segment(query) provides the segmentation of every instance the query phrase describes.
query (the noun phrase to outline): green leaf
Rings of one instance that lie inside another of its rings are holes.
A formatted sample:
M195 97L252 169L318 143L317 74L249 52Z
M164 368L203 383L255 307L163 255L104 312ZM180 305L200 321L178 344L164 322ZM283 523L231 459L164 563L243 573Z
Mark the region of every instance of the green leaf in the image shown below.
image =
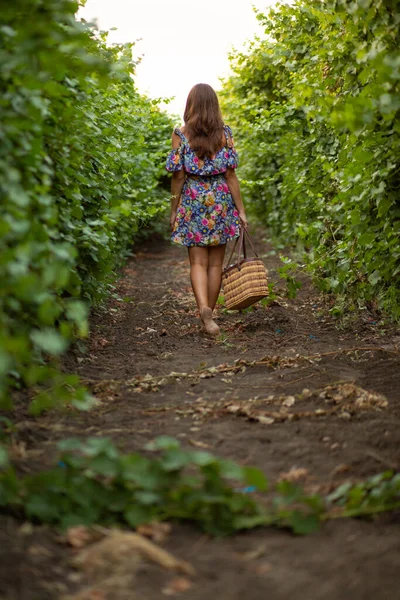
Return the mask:
M51 355L57 355L61 354L66 351L68 345L68 341L64 338L54 329L45 328L41 330L33 330L30 336L33 343L41 350Z
M8 467L9 465L9 460L8 453L6 447L0 444L0 469L4 469Z
M244 475L246 483L251 486L255 486L259 491L266 491L268 487L268 483L266 478L262 471L254 467L245 466L243 469L244 471Z
M381 279L381 274L379 270L375 270L368 276L368 280L372 285L376 285Z
M133 481L139 483L141 482L143 477L145 477L149 470L151 464L150 460L144 457L139 454L132 454L127 456L123 456L121 460L122 476L127 481Z
M219 461L219 471L222 477L239 481L245 481L245 469L240 465L234 462L229 460L224 459Z
M295 534L304 535L312 533L319 528L319 520L317 516L313 514L304 514L299 511L293 511L290 516L289 521L290 526Z
M9 37L14 37L18 34L17 33L14 29L7 25L2 25L0 28L1 32L5 35Z
M87 439L86 444L82 448L83 452L88 456L93 457L101 455L104 455L112 459L117 459L119 456L119 452L115 447L111 439L107 437L93 437Z
M233 522L233 526L234 530L250 529L264 525L268 525L272 519L266 515L260 514L256 514L258 515L248 516L243 515L235 516Z
M21 500L20 487L20 483L13 468L9 467L7 471L0 473L0 506L6 507L9 506L14 506L18 507L22 504Z
M368 245L372 243L376 238L376 237L375 233L363 233L358 239L358 243L361 245Z
M161 462L163 469L167 471L174 471L179 470L186 466L191 460L190 454L184 451L179 448L169 450L162 456Z
M84 388L80 388L80 390L75 390L72 397L71 402L72 406L73 406L79 410L84 411L88 411L99 405L99 401L93 396Z
M201 467L202 466L208 465L214 463L216 460L214 456L210 453L205 451L196 451L191 453L190 458L194 464Z
M45 391L35 395L29 406L29 413L32 415L37 416L41 414L45 411L49 410L55 407L58 403L58 399L54 395L49 392Z
M328 503L329 502L334 502L339 500L343 500L344 501L347 497L348 493L352 486L353 485L349 482L345 482L347 483L342 484L331 493L327 496Z
M178 440L170 436L159 436L154 440L146 444L145 448L150 451L161 450L169 450L176 449L180 448L180 444Z
M140 504L145 506L150 505L157 504L162 502L162 498L160 494L153 491L147 490L139 490L134 493L135 498Z
M283 480L278 482L276 486L277 491L282 495L282 499L284 499L286 503L291 503L297 501L302 495L302 491L300 487L287 480Z
M81 439L77 438L67 438L69 439L64 439L58 442L57 447L60 451L67 452L69 452L82 449L83 443Z
M99 455L94 457L88 464L88 468L98 474L107 477L114 477L118 474L119 470L118 463L112 458L103 455Z
M88 309L86 305L82 302L77 300L73 300L68 303L67 307L66 314L68 318L76 323L79 329L79 335L83 336L87 335L88 331L87 319L88 313Z
M8 371L10 368L12 364L12 359L4 350L0 348L0 377L5 375Z
M152 516L152 511L150 507L148 508L138 504L133 504L127 508L124 512L124 517L126 521L131 527L135 528L140 525L147 523L151 520Z
M54 495L44 494L32 494L25 503L25 509L29 518L36 518L43 522L49 523L55 521L59 515L59 511Z
M79 514L75 514L71 513L66 515L61 519L60 523L60 527L62 531L66 531L70 528L81 525L91 525L93 521L91 520L90 515Z
M393 203L392 199L389 197L383 197L378 199L377 203L379 216L386 216L391 207Z

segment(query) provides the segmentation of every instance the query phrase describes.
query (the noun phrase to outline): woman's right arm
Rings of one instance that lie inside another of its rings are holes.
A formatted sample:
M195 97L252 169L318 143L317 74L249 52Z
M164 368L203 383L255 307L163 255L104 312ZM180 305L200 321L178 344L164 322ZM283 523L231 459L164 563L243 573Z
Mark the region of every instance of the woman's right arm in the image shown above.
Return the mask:
M226 180L228 186L236 207L239 213L239 217L244 228L247 228L248 223L245 210L241 196L240 189L240 185L234 168L228 168L225 174Z

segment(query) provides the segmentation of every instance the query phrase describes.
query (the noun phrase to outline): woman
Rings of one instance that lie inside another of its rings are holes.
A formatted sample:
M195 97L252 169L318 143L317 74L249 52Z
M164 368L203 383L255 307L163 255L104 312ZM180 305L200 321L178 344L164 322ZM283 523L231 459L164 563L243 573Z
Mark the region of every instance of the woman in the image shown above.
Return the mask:
M239 236L240 225L247 227L247 220L240 192L239 184L235 170L238 164L231 129L223 123L217 95L211 86L204 84L197 84L191 90L188 96L184 116L184 128L175 128L172 137L172 150L168 156L166 168L172 172L171 191L171 210L170 223L172 232L171 237L172 242L188 246L191 282L201 319L205 330L209 335L219 335L219 328L212 318L214 308L220 292L222 271L226 242Z

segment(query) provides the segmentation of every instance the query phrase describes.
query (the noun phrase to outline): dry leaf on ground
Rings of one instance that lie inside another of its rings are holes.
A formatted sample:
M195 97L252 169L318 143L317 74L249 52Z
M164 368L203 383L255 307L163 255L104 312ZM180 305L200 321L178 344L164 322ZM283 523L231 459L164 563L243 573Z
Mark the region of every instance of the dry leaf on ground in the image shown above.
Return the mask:
M81 525L83 526L75 526L68 529L66 533L65 538L68 544L75 548L82 548L94 540L94 536L93 532L88 527Z
M107 591L104 589L99 589L99 587L92 586L87 588L86 588L73 595L63 596L60 600L108 600L107 595ZM131 594L131 600L134 600L134 596Z
M288 472L284 472L280 474L278 481L282 481L283 480L287 481L294 482L307 478L309 474L308 470L306 468L302 468L292 467Z
M272 568L272 564L266 561L259 564L250 564L249 566L249 570L255 574L259 576L263 576L271 572Z
M203 442L191 439L188 439L189 443L194 446L197 447L204 449L208 449L212 447L212 446Z
M187 562L179 559L147 539L136 533L123 532L112 530L108 536L103 539L80 551L78 555L72 558L72 565L83 570L87 579L91 585L73 596L64 596L63 600L134 600L138 597L134 593L134 583L136 572L142 558L147 559L167 569L179 571L187 575L194 576L196 570ZM176 581L182 581L179 585L175 584L176 591L183 591L188 589L185 578L176 578Z
M255 560L265 555L265 554L267 550L267 543L263 543L254 549L243 553L241 553L238 555L242 560L247 561L245 562Z
M176 594L181 593L186 591L192 587L192 583L189 579L181 577L177 577L170 581L167 585L162 591L163 594L167 596L171 596Z
M82 551L77 556L72 559L72 564L76 567L84 569L86 571L95 571L103 569L108 570L112 569L114 564L119 564L125 560L138 555L151 561L156 563L165 568L179 571L188 575L195 575L195 570L187 561L180 560L141 535L135 533L119 532L112 531L110 535Z
M287 396L283 402L282 401L282 405L286 407L290 407L294 405L295 403L295 397L293 396Z
M136 530L138 534L146 537L151 539L156 542L160 543L166 538L171 531L172 528L170 523L157 522L153 522L147 524L139 525Z
M344 464L340 464L334 468L331 474L333 476L339 474L348 472L352 470L352 468L350 465Z

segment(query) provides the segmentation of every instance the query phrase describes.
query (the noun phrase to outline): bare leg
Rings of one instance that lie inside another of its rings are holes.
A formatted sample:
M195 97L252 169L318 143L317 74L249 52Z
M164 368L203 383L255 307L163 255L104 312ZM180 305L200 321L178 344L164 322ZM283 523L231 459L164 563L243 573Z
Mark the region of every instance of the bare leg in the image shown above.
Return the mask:
M190 274L191 282L197 305L200 311L203 308L208 306L208 279L207 275L208 269L208 248L195 246L196 247L189 247Z
M212 318L212 310L209 306L208 295L208 277L209 255L209 249L206 247L189 247L190 275L192 286L196 301L204 327L205 331L212 335L219 335L219 328Z
M213 246L209 248L208 263L208 297L209 307L214 310L221 288L222 270L224 257L226 246L224 243L223 245Z

